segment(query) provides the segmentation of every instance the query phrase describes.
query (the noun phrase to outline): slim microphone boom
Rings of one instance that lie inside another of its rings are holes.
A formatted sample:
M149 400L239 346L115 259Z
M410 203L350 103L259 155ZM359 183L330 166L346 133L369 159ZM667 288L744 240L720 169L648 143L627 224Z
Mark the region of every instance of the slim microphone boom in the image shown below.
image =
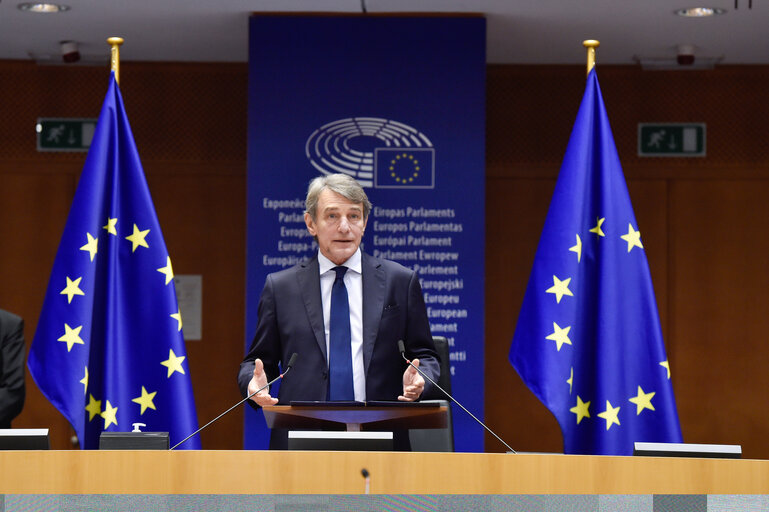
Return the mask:
M511 453L516 454L517 452L513 449L503 440L486 425L462 405L456 399L422 371L407 358L405 354L405 346L403 340L398 340L398 348L404 360L421 375L428 380L464 411L483 427L506 447Z
M285 369L280 375L262 387L258 389L237 403L203 426L169 449L169 451L173 450L213 423L257 394L285 376L293 366L297 357L297 353L293 353L289 359Z

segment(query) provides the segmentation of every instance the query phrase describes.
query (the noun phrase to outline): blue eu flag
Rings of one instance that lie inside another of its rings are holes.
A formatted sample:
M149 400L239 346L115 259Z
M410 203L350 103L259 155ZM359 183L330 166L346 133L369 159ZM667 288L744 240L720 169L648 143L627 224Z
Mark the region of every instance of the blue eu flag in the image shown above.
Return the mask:
M169 431L172 445L197 429L197 419L171 265L118 87L113 74L55 260L41 314L28 359L30 372L41 391L72 425L83 448L97 448L101 431L132 431L132 423L145 423L145 431ZM200 448L199 438L195 438L182 445L186 448Z
M670 366L665 352L651 279L639 227L636 222L594 69L590 74L547 216L509 355L511 362L526 384L556 417L563 433L565 453L631 455L634 442L682 442L670 375Z
M404 148L375 148L375 188L397 188L424 189L435 188L434 148Z

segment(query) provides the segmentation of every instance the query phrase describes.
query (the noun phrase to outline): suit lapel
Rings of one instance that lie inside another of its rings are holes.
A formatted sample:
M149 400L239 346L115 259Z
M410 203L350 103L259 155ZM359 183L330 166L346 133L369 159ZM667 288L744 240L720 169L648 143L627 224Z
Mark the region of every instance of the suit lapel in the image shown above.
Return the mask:
M303 264L297 269L297 280L299 284L305 308L313 331L320 349L323 354L326 361L328 360L326 346L321 296L318 259L317 255Z
M365 374L368 375L368 369L372 356L375 342L384 305L385 291L385 273L379 260L362 252L362 280L363 302L363 353Z

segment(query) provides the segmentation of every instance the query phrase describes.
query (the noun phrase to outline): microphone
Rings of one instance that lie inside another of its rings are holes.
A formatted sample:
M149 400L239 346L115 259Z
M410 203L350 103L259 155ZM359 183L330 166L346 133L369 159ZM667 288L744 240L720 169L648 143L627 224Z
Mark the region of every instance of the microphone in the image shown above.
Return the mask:
M258 389L225 411L202 427L201 427L178 443L169 449L169 451L173 450L224 416L257 394L285 376L291 369L297 357L297 353L293 353L289 359L285 369L279 376L269 382L264 386Z
M361 470L361 474L364 478L365 482L364 489L364 494L368 495L369 493L370 495L370 476L369 472L366 468L362 468Z
M503 440L484 423L474 415L461 404L450 394L410 361L405 354L405 346L403 340L398 340L398 349L403 359L423 377L429 381L477 422L505 446L511 453L516 454L517 452L513 449Z

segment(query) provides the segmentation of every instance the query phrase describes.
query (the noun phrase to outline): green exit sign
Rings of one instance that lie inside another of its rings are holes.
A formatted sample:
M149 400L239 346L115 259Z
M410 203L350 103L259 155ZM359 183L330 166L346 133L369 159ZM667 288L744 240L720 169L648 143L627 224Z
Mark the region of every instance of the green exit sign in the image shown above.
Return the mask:
M638 123L638 157L706 157L706 123Z
M41 152L86 152L89 148L95 131L96 119L63 118L39 118L36 125L37 139L37 150Z

